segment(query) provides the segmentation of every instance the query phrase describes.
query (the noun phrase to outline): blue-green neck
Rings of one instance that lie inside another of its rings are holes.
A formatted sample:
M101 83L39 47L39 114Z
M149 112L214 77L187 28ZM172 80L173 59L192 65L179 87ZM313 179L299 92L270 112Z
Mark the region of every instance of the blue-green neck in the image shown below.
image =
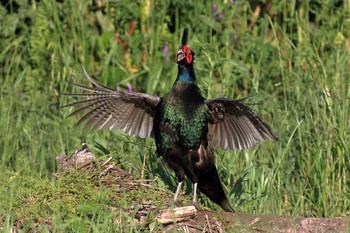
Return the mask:
M176 81L176 82L185 83L196 83L195 75L194 71L193 64L189 64L191 65L178 65L178 75Z

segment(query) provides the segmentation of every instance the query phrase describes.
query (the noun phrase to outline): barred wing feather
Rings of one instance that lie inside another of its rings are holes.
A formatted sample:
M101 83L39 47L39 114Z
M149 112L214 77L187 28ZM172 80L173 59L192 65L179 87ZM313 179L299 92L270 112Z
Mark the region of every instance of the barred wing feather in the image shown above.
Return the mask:
M86 78L96 87L89 87L77 84L73 84L73 86L88 92L80 94L65 94L70 96L74 96L87 99L68 104L62 107L76 106L79 108L68 116L76 115L83 112L84 114L77 124L85 123L83 128L98 129L121 130L125 133L132 136L138 136L143 138L148 137L153 137L153 124L154 118L160 98L158 97L140 93L126 93L114 90L99 83L91 77L89 75L83 67Z
M243 101L249 98L238 100L232 100L222 97L214 99L206 100L206 103L209 109L208 137L214 146L224 149L234 149L241 150L253 147L261 141L266 139L273 140L277 140L278 138L266 124L255 114L253 110L244 104Z

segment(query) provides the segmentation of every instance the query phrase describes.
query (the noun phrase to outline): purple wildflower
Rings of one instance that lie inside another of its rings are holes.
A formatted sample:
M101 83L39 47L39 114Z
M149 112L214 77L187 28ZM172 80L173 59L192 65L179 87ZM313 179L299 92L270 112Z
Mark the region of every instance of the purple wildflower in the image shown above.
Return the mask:
M223 18L224 14L223 11L219 13L218 18L219 20Z
M133 91L132 88L131 84L129 83L127 83L127 88L126 92L129 93L131 93Z
M212 15L213 19L215 17L219 20L221 20L223 18L224 14L224 13L222 10L218 15L217 11L217 7L216 3L213 3L212 6Z
M230 0L231 3L234 3L236 1L234 0Z
M233 39L232 43L233 47L234 48L239 51L241 51L241 47L239 42L239 38L237 34L234 34L232 38Z
M163 47L163 52L165 56L166 60L166 61L170 61L169 47L166 45Z
M126 93L130 93L133 92L132 85L129 83L127 83L127 86L125 91ZM118 91L122 91L122 90L119 85L118 85L116 89Z
M163 48L163 52L166 53L170 52L169 51L169 50L168 46L164 46Z
M213 3L212 6L212 17L215 17L217 9L217 7L216 3Z

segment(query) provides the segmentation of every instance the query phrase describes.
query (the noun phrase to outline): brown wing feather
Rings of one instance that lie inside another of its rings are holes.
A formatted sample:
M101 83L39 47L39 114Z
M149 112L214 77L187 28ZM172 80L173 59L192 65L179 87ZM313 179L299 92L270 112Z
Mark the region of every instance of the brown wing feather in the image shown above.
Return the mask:
M209 109L209 119L208 136L214 146L224 149L244 149L251 148L261 141L266 140L264 139L275 140L279 139L272 131L254 112L254 111L244 104L242 102L248 98L237 100L231 100L222 97L215 99L207 100L206 103Z
M101 84L88 75L87 71L83 68L86 78L96 87L89 87L78 84L73 84L73 86L88 92L86 93L78 94L74 93L65 95L86 98L85 100L77 101L61 107L77 106L79 108L68 116L76 115L80 113L85 113L77 124L79 124L85 121L84 128L88 127L92 129L106 129L115 130L119 129L129 135L143 137L153 137L153 121L160 98L155 96L139 93L125 93L112 89Z

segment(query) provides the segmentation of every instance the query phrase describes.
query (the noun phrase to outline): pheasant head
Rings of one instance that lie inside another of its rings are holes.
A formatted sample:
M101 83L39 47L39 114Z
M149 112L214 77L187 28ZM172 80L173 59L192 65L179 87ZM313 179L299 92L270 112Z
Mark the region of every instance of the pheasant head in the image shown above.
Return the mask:
M185 65L187 64L188 65L193 63L194 57L194 53L190 48L190 47L186 45L184 46L180 45L178 48L178 52L177 54L176 61L180 66L180 64Z

